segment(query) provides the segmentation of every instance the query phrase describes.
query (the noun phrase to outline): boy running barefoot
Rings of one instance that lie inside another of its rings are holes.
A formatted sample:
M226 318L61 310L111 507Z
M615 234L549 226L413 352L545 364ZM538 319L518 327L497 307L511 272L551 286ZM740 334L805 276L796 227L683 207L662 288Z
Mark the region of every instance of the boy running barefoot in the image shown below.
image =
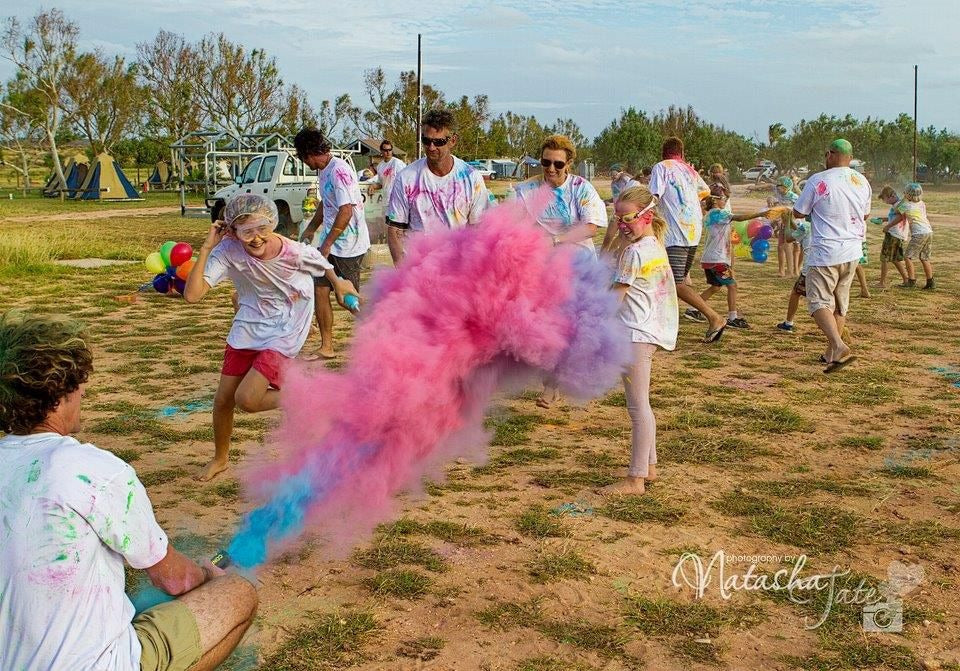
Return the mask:
M228 335L220 381L214 400L213 415L215 453L213 459L198 476L199 480L208 481L227 469L235 406L249 413L276 409L283 369L300 351L309 333L313 312L315 276L325 276L334 288L338 302L343 306L345 295L357 293L352 283L336 276L330 263L314 247L288 239L273 232L279 221L277 209L272 201L257 194L241 194L228 201L224 211L224 221L214 223L199 251L199 258L187 280L183 296L190 304L200 301L210 289L228 277L236 287L238 308Z
M879 195L880 200L890 206L884 230L884 237L881 252L881 266L878 287L884 289L890 287L887 282L888 264L892 263L900 274L904 285L908 284L908 276L904 262L904 253L910 230L906 220L901 220L894 225L894 221L898 219L898 214L894 206L900 201L899 197L894 189L889 186L884 186Z

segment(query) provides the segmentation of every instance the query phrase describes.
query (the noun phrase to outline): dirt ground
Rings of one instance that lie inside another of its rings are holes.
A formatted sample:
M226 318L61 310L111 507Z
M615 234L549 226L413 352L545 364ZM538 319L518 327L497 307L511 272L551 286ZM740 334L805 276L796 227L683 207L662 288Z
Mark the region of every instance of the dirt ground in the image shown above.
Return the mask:
M793 280L776 277L775 252L767 264L737 261L741 308L752 329L727 333L717 345L701 345L702 325L682 320L677 351L656 353L652 385L661 476L644 497L605 502L593 492L626 472L630 427L621 389L585 406L536 407L536 390L496 401L490 412L491 462L450 464L447 479L400 498L396 518L348 560L331 561L314 541L268 565L257 576L261 604L255 625L225 668L510 671L654 669L960 669L960 629L956 598L960 567L960 338L960 278L960 212L932 215L937 291L877 289L881 227L869 225L871 298L851 297L850 331L858 362L832 377L821 374L822 340L801 306L796 334L778 332ZM232 312L227 289L218 289L197 306L146 292L132 305L113 300L150 279L142 267L115 266L91 270L66 269L47 278L0 278L0 305L70 313L89 321L97 358L81 437L132 462L147 487L161 523L181 549L197 557L209 556L231 534L246 505L241 484L230 473L203 485L191 478L212 453L209 409ZM771 574L805 553L804 576L852 570L837 586L884 582L892 563L901 562L920 584L903 598L903 632L866 633L861 625L862 606L836 603L819 629L805 629L805 618L819 615L823 598L803 606L773 592L736 590L723 600L715 575L702 600L670 581L681 555L696 552L706 564L721 549L728 558L727 573L742 575L759 555L758 571ZM233 461L270 459L269 429L280 415L238 415ZM338 368L348 355L352 319L337 310ZM738 186L732 199L735 212L762 207L762 200ZM187 230L197 244L206 226L193 222ZM692 276L699 289L706 286L696 265ZM305 351L320 346L314 330ZM887 213L875 200L874 216Z

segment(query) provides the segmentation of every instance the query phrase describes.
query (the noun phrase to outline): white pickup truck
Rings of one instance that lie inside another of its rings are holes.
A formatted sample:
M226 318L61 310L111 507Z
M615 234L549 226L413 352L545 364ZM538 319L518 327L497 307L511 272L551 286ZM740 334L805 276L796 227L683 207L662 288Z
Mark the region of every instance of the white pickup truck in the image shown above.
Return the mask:
M220 219L227 200L236 193L255 193L267 196L276 204L280 218L279 232L289 235L296 234L304 217L302 204L310 189L317 189L317 174L288 151L279 150L252 157L234 183L219 190L206 200L206 205L210 212L212 222ZM368 185L361 183L360 187L364 197L368 224L374 224L377 215L367 202ZM334 150L333 154L343 159L355 169L351 153Z

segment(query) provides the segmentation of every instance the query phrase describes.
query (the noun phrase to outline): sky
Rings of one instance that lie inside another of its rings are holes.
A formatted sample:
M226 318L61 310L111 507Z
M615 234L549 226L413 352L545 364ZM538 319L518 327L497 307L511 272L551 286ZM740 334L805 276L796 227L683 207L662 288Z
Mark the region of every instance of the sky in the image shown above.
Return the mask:
M41 4L26 0L0 11L24 20L54 5L80 26L80 47L135 58L135 44L151 40L161 27L196 41L206 33L223 31L232 41L263 49L276 58L285 81L306 88L314 105L345 92L364 103L363 71L381 65L392 82L400 71L416 69L416 33L423 33L424 81L441 89L448 98L488 94L492 111L534 114L544 123L571 117L591 139L630 105L652 113L672 105L692 105L701 117L758 140L765 140L770 123L792 124L820 113L891 119L913 109L913 65L919 65L919 124L960 130L960 38L960 3L956 0L808 0L743 2L716 0L564 0L560 2L453 0L369 0L224 0L214 3L178 0L147 3L67 0ZM14 72L8 60L0 60L0 77L8 79Z

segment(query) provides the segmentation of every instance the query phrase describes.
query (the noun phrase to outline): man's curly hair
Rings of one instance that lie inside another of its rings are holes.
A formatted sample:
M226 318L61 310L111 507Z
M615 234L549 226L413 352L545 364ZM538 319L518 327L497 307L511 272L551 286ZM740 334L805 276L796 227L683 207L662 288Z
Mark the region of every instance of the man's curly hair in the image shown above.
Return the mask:
M331 151L332 147L332 143L319 131L313 128L303 128L298 132L294 138L294 145L297 157L302 160L312 155L321 155Z
M84 325L61 317L34 315L12 310L0 316L0 431L16 434L26 434L42 422L66 396L78 389L88 378L93 369L92 353L85 341Z

